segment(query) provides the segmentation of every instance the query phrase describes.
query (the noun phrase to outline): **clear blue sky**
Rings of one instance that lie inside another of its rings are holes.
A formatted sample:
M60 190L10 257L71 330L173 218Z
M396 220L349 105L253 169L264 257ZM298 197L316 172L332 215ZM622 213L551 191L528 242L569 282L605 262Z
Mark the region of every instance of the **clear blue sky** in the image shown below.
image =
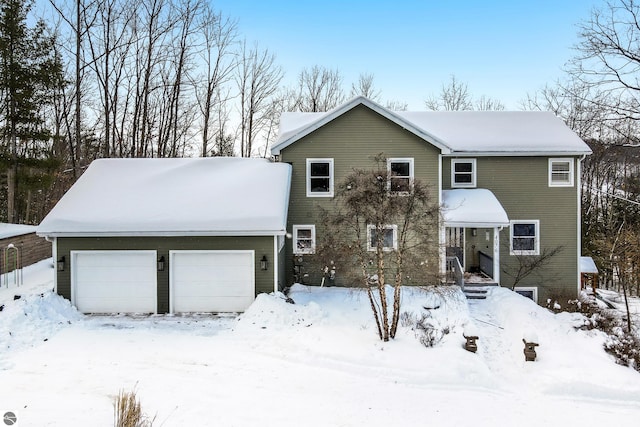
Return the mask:
M603 6L604 0L420 0L409 1L345 0L297 1L275 0L212 0L215 8L227 16L238 20L238 28L241 36L276 54L278 62L285 70L285 83L293 83L302 68L320 65L341 71L347 88L362 73L372 73L383 100L393 100L407 102L410 110L423 110L425 98L437 94L452 74L466 84L474 97L485 95L502 101L508 109L517 109L520 100L563 75L562 68L573 55L572 47L577 41L577 24L587 19L593 6Z

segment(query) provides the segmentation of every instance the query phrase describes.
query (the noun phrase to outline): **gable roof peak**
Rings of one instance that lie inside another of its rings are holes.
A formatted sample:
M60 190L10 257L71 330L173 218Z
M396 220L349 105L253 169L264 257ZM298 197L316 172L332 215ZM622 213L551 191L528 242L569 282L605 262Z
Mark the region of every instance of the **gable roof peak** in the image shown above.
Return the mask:
M407 120L397 113L385 107L362 95L359 95L355 97L327 112L317 112L313 113L305 112L297 112L283 113L280 122L280 130L278 138L271 149L272 155L279 155L281 150L285 148L307 135L356 107L362 105L374 111L424 140L428 141L437 147L444 153L449 153L450 149L445 143L435 136Z

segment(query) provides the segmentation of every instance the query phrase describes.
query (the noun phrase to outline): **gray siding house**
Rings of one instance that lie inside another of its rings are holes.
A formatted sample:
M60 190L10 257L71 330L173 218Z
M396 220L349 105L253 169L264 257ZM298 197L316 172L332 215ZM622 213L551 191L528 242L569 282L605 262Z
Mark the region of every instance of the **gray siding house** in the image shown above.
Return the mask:
M243 312L260 292L272 292L284 286L284 247L291 166L262 159L216 158L193 159L104 159L94 161L37 228L37 234L53 241L53 255L57 269L55 280L57 292L72 302L82 313L146 313Z
M515 290L541 303L549 299L576 298L580 285L579 261L580 253L580 167L582 159L591 152L588 146L559 119L551 113L526 111L518 112L467 111L451 112L393 112L364 97L357 97L327 113L286 113L282 115L279 137L271 150L277 161L293 165L287 228L292 237L285 247L287 282L302 281L311 284L321 284L322 272L314 262L315 248L327 231L320 224L319 209L333 209L336 185L355 168L371 170L373 157L382 152L387 157L389 172L401 179L422 181L434 190L442 210L440 265L443 278L451 266L458 262L465 273L481 273L488 281L513 288L514 278L508 273L517 270L524 260L558 250L541 269L519 281Z

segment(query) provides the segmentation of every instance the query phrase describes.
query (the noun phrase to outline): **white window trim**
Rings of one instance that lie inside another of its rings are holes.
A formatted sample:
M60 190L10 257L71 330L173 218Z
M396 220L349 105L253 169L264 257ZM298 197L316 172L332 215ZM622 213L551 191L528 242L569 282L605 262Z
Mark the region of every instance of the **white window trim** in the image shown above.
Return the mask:
M393 224L389 224L384 226L385 229L393 229L393 247L383 247L383 251L388 252L392 251L397 250L398 244L398 230L397 225ZM367 251L376 251L377 249L375 245L372 245L371 236L371 230L376 229L376 226L373 224L367 224Z
M538 304L538 287L533 287L525 286L519 287L521 286L518 286L514 288L514 292L520 291L533 292L533 301Z
M410 187L413 188L414 178L414 158L387 158L387 172L388 176L387 185L388 190L391 191L391 163L401 163L405 162L409 163L409 173ZM394 190L393 194L407 194L407 192L401 192L403 191L395 192Z
M510 255L539 255L540 251L540 220L511 220L510 223ZM513 234L514 224L535 224L534 250L513 250L513 242L514 236Z
M451 188L475 188L477 179L477 162L475 158L458 158L454 159L451 159ZM471 176L471 183L456 183L455 178L456 176L455 165L459 163L471 163L472 167Z
M574 159L570 158L549 158L548 165L548 183L549 187L574 187ZM564 181L560 182L553 180L552 167L554 163L569 163L569 181L567 182Z
M334 197L334 158L306 158L306 197ZM329 192L311 192L311 163L329 163Z
M314 254L316 247L316 236L315 225L304 224L302 225L293 225L292 234L293 234L292 238L293 254L299 255L306 254ZM311 249L302 250L298 249L298 233L297 235L298 230L304 230L307 229L311 230Z

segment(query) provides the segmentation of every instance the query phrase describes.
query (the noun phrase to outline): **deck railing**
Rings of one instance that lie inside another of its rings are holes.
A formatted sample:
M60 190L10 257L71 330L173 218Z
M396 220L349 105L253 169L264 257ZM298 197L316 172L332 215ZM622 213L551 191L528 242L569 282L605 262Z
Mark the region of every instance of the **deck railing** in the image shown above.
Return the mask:
M458 258L459 257L451 256L447 258L447 272L450 277L454 283L461 287L464 292L464 272L461 264Z
M494 277L494 265L492 257L480 251L478 252L479 258L479 263L480 271L486 275L492 278Z

